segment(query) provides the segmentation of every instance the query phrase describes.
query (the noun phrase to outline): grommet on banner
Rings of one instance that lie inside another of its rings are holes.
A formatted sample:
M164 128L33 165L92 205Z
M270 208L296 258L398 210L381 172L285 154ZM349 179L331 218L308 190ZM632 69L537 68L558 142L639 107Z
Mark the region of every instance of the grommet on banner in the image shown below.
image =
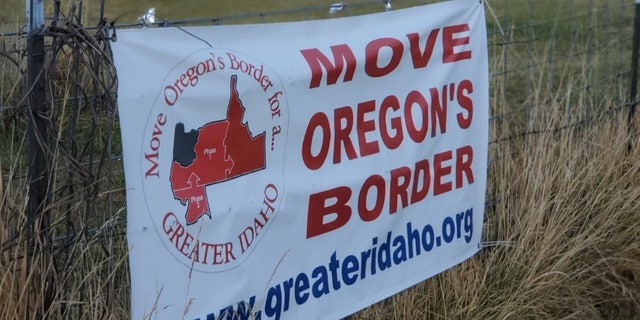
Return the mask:
M107 30L108 32L110 29L111 33L111 34L109 38L112 42L117 42L117 32L116 34L117 29L115 26L115 21L112 21L110 24L110 25Z

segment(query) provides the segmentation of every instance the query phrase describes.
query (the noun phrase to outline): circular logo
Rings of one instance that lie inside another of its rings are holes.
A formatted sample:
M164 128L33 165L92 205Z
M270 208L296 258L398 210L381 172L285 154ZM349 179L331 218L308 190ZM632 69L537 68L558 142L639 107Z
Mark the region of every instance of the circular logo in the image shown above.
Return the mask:
M236 267L250 255L277 216L284 193L283 166L287 134L288 112L286 96L282 83L273 69L245 54L231 50L216 48L197 52L176 65L168 74L149 115L142 147L141 163L144 194L148 211L161 242L181 262L193 269L208 272L224 271Z

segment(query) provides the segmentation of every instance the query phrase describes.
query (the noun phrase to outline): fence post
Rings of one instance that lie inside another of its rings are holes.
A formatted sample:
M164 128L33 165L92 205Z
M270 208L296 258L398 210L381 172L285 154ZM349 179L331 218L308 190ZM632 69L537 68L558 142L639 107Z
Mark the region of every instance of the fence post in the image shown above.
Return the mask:
M28 177L29 181L27 213L27 226L29 241L29 252L27 263L28 273L35 273L32 287L33 301L33 306L26 308L32 310L34 318L43 318L51 305L53 280L47 267L40 265L47 262L42 255L43 248L50 247L49 234L49 217L51 169L49 158L50 150L48 118L51 111L47 106L45 82L45 43L42 31L45 24L44 15L44 0L26 0L27 32L27 90L29 109L27 113L29 117L28 140ZM28 319L30 311L26 311ZM41 270L45 274L38 274Z
M638 69L638 62L640 46L640 0L635 0L635 7L634 30L633 40L632 55L632 69L630 95L630 108L628 116L629 125L631 123L635 114L636 107L637 103L637 99Z

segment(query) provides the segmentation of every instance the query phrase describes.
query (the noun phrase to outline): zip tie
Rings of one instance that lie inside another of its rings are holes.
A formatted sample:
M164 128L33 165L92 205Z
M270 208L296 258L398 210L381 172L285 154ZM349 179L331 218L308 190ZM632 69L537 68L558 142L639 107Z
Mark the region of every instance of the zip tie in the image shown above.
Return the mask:
M150 26L156 23L156 18L162 21L162 27L172 26L194 38L203 42L213 49L213 46L206 40L197 36L183 28L179 26L174 24L169 20L158 16L155 12L155 8L149 8L142 17L139 18L139 22L140 22L145 26Z

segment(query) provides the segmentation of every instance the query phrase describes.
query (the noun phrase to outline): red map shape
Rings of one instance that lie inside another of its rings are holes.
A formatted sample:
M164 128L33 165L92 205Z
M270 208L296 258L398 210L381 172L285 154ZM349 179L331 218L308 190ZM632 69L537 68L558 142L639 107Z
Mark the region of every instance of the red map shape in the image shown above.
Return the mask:
M214 184L226 181L247 174L264 169L266 165L266 146L265 131L253 138L247 123L243 123L245 108L241 101L236 86L238 77L234 75L230 80L231 94L227 110L227 119L208 123L198 130L198 137L194 146L195 158L189 165L183 166L177 160L172 162L170 180L175 198L188 207L185 215L187 224L192 224L198 221L203 215L208 215L211 219L211 211L207 197L205 187Z

